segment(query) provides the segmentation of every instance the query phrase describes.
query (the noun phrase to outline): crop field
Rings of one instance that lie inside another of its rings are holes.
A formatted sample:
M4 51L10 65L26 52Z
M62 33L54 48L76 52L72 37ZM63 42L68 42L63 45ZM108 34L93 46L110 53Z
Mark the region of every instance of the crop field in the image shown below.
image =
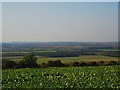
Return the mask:
M120 88L120 80L118 76L118 73L120 73L120 66L87 66L85 67L58 67L40 68L35 68L17 69L7 69L2 71L3 76L2 79L2 87L5 88Z
M62 63L68 63L76 61L78 62L81 61L87 62L96 61L96 62L99 61L103 61L107 63L107 62L112 61L118 61L118 58L116 57L103 56L91 55L84 55L86 56L72 57L58 57L54 58L44 57L38 57L37 63L40 64L48 62L50 60L61 60ZM20 60L23 58L19 56L15 56L17 57L2 57L5 59L9 59L15 61Z
M87 55L85 56L73 57L69 57L55 58L38 58L37 63L39 63L39 64L48 62L50 60L61 60L62 63L70 63L75 61L79 62L82 61L86 62L97 61L95 62L100 61L108 62L111 61L118 61L118 58L116 57L102 56L93 55L92 57L92 55L88 56Z

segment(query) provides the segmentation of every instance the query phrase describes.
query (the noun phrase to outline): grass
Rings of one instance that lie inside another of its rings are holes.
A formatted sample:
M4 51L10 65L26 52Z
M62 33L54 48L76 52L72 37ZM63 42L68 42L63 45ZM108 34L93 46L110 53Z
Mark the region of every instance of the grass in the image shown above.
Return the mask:
M114 61L118 61L118 58L114 57L102 56L82 56L78 57L69 57L55 58L45 58L47 57L43 58L45 57L41 58L38 58L37 63L39 63L39 64L48 62L50 60L58 60L58 59L62 61L62 63L68 63L76 61L78 62L81 61L87 62L96 61L103 61L108 62L112 60Z
M61 60L61 62L67 64L65 63L70 63L75 61L80 62L80 61L89 62L94 61L98 62L99 61L103 61L107 63L107 62L112 61L118 61L118 58L116 57L103 56L91 55L87 56L86 54L86 56L72 57L60 57L62 58L58 57L54 58L44 57L38 57L37 63L40 64L48 62L50 60ZM13 61L20 60L23 58L21 57L17 56L19 57L6 57L6 59L15 60Z
M120 73L120 66L97 66L91 67L93 66L89 66L85 67L58 67L40 68L35 68L17 69L11 69L3 70L2 73L3 77L2 82L2 87L5 88L120 88L120 80L117 75Z

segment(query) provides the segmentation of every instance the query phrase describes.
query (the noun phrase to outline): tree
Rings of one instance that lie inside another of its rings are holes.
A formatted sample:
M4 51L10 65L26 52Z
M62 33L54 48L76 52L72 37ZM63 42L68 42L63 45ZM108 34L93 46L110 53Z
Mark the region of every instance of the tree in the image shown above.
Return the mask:
M104 65L104 61L100 61L99 60L98 65L102 66L100 65Z
M75 61L75 62L72 63L72 66L80 66L80 63Z
M37 67L37 62L36 64L37 59L33 53L32 53L25 55L23 58L24 64L25 62L25 67Z
M4 59L2 63L2 68L16 68L16 62L15 61L7 60L9 59Z
M49 61L47 62L47 66L54 67L63 67L64 65L60 60L57 60L53 61Z

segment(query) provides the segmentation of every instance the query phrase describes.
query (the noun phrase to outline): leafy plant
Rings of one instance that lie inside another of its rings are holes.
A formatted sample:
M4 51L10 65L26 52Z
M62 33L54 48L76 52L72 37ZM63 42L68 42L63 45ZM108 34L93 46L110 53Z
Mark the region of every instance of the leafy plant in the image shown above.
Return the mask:
M120 66L88 66L84 67L58 67L40 68L33 68L15 69L11 69L3 70L2 73L2 87L5 88L120 88L120 80L118 76L118 72L119 72L117 68L120 68Z

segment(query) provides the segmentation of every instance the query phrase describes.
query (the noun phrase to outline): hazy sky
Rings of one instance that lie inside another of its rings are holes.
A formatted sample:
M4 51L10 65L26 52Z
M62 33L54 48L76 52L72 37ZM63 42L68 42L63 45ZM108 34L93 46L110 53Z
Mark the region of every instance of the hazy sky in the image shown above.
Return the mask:
M89 41L89 42L93 41L98 42L111 41L117 41L118 39L118 3L113 2L109 3L92 3L84 2L86 3L78 2L59 2L55 3L55 2L46 3L41 2L37 3L33 2L29 3L30 2L24 3L14 3L10 2L12 3L2 3L2 29L3 41L38 41L42 42L51 41L82 41L86 42Z

